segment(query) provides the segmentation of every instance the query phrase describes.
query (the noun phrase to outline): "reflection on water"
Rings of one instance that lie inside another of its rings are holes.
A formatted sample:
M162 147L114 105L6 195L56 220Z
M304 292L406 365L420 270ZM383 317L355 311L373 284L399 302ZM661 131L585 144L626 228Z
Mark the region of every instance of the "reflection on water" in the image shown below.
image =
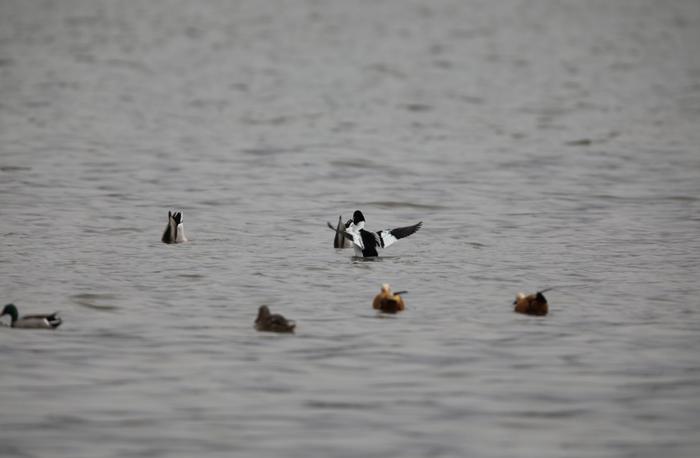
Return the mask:
M116 7L115 2L73 0L57 3L4 1L0 11L0 301L16 303L24 313L61 311L64 322L57 332L0 331L0 455L34 457L283 455L288 456L697 456L699 419L698 313L700 157L697 153L700 91L700 10L696 1L650 2L395 2L161 2ZM325 222L361 209L375 230L422 220L425 228L371 260L354 258L351 250L335 250ZM406 312L380 320L370 304L385 281L408 291ZM254 321L261 303L298 321L296 336L256 333ZM521 316L511 312L514 293L550 287L548 317ZM189 243L173 246L160 243L165 212L174 207L187 213Z

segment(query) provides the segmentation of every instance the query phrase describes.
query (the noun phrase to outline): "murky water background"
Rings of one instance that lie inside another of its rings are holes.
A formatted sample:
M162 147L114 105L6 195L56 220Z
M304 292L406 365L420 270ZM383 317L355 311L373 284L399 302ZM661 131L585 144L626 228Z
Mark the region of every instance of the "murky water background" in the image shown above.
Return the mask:
M0 12L0 303L15 302L22 313L61 310L65 324L56 332L0 330L0 455L23 457L361 456L694 457L700 453L700 58L700 3L695 1L305 1L4 1ZM423 230L391 247L375 263L352 260L350 250L336 251L324 223L362 208L372 229L424 222ZM378 319L369 304L383 281L409 291L405 314ZM252 324L261 303L298 321L296 336L256 334ZM513 314L514 293L549 287L550 315L542 319ZM169 208L183 209L190 244L170 247L159 242Z

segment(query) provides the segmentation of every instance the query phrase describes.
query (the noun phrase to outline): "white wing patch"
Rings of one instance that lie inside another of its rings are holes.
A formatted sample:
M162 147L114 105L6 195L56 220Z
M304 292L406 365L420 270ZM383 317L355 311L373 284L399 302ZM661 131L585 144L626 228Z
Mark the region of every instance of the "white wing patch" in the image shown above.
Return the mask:
M388 230L383 230L378 233L378 234L381 239L381 244L379 244L385 248L391 245L397 241L398 239L392 235L390 231Z
M354 224L351 224L345 231L353 237L353 242L352 240L353 245L360 248L360 250L364 250L364 246L361 235Z
M409 236L418 231L422 226L422 221L412 226L402 227L396 228L389 230L383 230L378 232L377 235L381 238L381 242L383 242L383 247L387 247L393 244L398 240Z

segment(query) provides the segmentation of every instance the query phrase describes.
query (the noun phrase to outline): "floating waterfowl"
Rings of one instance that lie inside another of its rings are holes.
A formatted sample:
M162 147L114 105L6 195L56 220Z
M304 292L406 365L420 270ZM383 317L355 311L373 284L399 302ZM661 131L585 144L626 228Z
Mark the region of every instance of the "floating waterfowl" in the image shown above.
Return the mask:
M380 293L376 295L373 301L373 308L382 312L393 314L404 310L405 304L401 295L407 293L404 291L393 293L389 284L383 284Z
M342 214L339 218L338 223L336 228L333 227L330 222L327 222L328 227L335 232L334 243L334 248L351 248L353 245L353 237L346 233L346 229L352 224L352 220L349 220L345 223L342 222Z
M354 211L352 223L346 228L345 233L352 237L354 250L356 256L369 257L374 257L378 256L377 248L385 248L393 244L398 240L409 236L418 231L422 226L422 221L414 225L376 232L368 231L364 229L365 223L365 219L361 211Z
M255 322L255 328L259 331L265 331L283 333L293 333L296 325L295 321L288 320L283 316L279 314L272 314L266 305L260 306L257 318Z
M11 322L10 326L14 328L37 329L56 329L62 322L61 318L58 316L58 312L51 314L26 315L20 318L19 317L17 307L13 304L6 304L0 314L0 318L5 315L10 315L11 319Z
M548 304L546 298L542 293L550 289L546 289L533 294L526 295L521 292L517 294L513 303L515 312L532 315L541 316L547 315L548 311Z
M189 241L185 236L183 222L183 215L181 211L174 212L168 211L168 224L166 227L162 237L162 242L170 244L173 243L181 243Z

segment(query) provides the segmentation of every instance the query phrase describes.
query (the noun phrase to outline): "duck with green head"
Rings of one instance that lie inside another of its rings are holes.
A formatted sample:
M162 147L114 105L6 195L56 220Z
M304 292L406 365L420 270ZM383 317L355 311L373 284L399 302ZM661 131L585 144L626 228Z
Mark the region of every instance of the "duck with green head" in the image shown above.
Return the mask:
M57 311L52 314L48 314L26 315L20 318L18 314L18 310L14 304L6 304L2 310L0 317L7 315L11 316L11 322L10 326L14 328L37 329L55 329L63 322L59 316Z

